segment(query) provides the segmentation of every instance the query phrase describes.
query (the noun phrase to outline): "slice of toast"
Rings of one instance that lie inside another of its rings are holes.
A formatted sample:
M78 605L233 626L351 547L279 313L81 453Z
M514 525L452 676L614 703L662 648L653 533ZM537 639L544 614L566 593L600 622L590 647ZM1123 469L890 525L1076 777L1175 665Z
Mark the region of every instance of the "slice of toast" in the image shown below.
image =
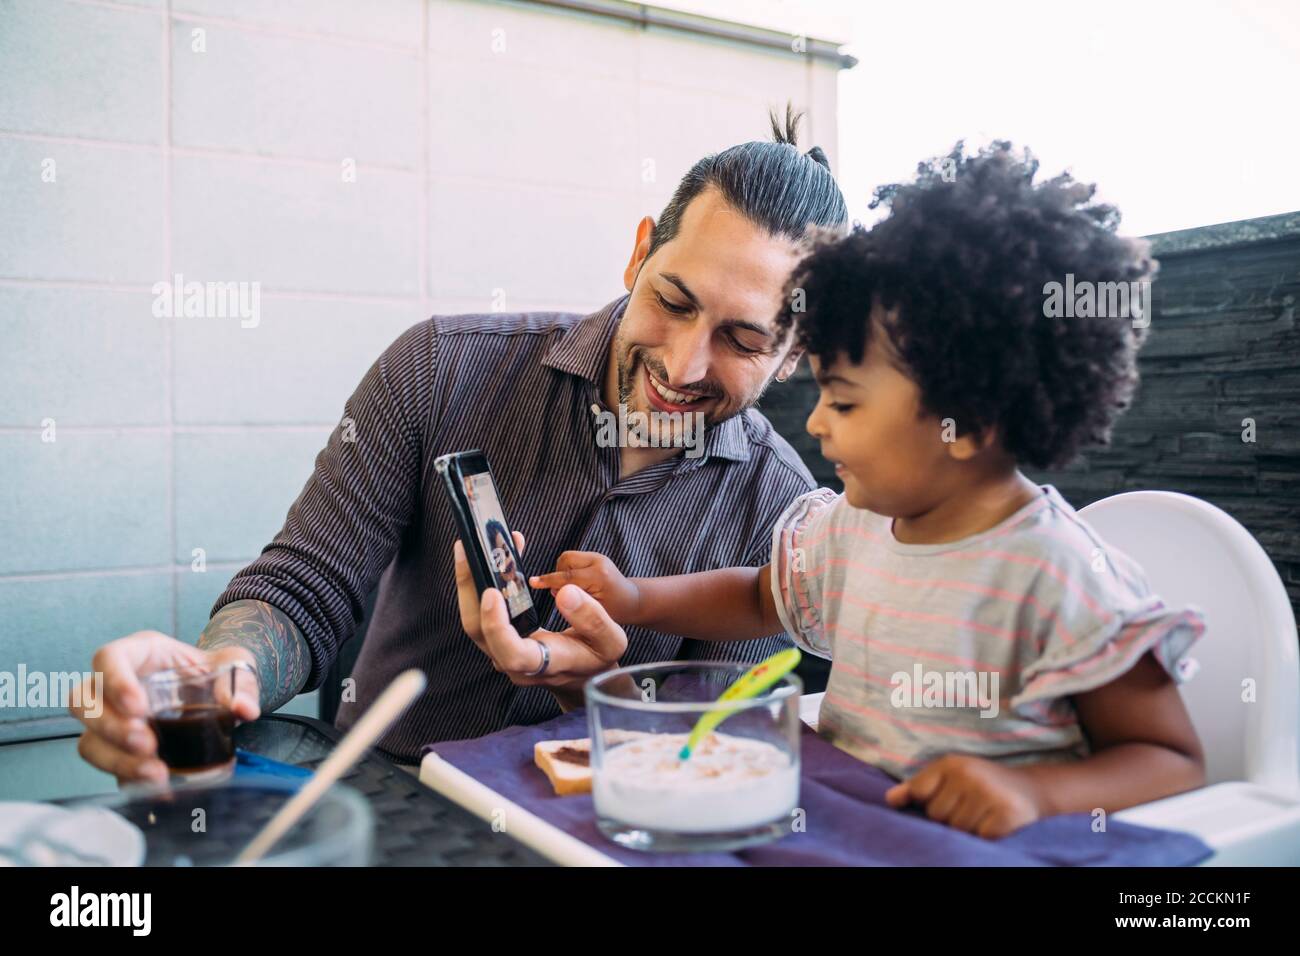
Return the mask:
M546 774L557 796L591 792L592 782L590 738L542 741L536 743L534 749L534 763ZM605 732L606 747L645 735L638 731L609 730Z
M557 796L591 792L590 738L583 739L542 741L535 744L534 753L535 763L547 776Z

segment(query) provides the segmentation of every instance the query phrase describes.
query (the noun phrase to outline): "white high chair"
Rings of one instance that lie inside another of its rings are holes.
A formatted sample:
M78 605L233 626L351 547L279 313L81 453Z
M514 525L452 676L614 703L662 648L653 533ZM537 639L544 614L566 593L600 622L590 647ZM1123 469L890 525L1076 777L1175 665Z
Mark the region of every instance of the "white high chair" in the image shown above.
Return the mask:
M1189 652L1201 667L1180 689L1206 754L1207 787L1114 813L1115 820L1194 833L1216 852L1204 865L1300 865L1300 656L1295 619L1284 587L1271 561L1250 533L1223 510L1191 496L1163 491L1136 491L1097 501L1079 512L1106 543L1126 553L1142 566L1152 587L1170 607L1194 603L1207 615L1207 631ZM822 695L815 694L800 702L803 718L815 726ZM1253 702L1247 702L1249 683L1253 682Z

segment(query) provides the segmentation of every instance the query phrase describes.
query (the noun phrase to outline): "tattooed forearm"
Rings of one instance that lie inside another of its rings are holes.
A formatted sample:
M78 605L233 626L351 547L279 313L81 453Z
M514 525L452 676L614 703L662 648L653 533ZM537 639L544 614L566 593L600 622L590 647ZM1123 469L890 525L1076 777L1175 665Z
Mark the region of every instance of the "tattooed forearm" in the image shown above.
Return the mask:
M199 639L198 646L206 650L235 646L244 648L254 655L261 688L260 705L263 714L271 713L295 696L305 684L310 671L311 661L310 652L299 630L283 612L264 602L253 600L240 600L224 606L211 619Z

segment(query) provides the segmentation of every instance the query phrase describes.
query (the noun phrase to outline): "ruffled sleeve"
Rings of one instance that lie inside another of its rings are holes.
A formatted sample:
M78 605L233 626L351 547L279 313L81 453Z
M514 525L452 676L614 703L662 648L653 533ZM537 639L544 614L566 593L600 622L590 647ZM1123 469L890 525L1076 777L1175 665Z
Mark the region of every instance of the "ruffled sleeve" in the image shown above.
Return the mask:
M1194 606L1177 609L1167 608L1157 595L1140 596L1131 606L1111 615L1103 625L1091 633L1068 642L1058 635L1047 641L1042 654L1022 672L1023 688L1010 702L1013 710L1025 717L1040 717L1057 700L1103 686L1126 673L1150 650L1177 685L1192 678L1199 666L1188 650L1205 632L1205 615Z
M773 530L771 574L771 587L778 615L787 632L800 648L823 658L831 658L831 646L822 626L822 575L826 546L826 535L818 532L839 496L825 488L806 493L794 501L779 518Z

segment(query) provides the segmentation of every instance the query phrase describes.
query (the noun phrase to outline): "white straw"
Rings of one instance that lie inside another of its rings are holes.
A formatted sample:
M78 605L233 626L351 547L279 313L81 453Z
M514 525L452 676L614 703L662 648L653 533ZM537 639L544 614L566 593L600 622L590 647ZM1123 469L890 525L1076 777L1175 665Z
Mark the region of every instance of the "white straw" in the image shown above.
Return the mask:
M619 862L518 805L433 753L425 755L421 766L420 781L473 813L484 821L503 824L502 830L555 863L567 866L623 866Z
M403 672L392 682L345 736L307 782L275 815L235 859L235 865L244 865L256 862L314 805L330 786L351 768L390 725L397 719L425 688L427 680L423 672L413 668Z

